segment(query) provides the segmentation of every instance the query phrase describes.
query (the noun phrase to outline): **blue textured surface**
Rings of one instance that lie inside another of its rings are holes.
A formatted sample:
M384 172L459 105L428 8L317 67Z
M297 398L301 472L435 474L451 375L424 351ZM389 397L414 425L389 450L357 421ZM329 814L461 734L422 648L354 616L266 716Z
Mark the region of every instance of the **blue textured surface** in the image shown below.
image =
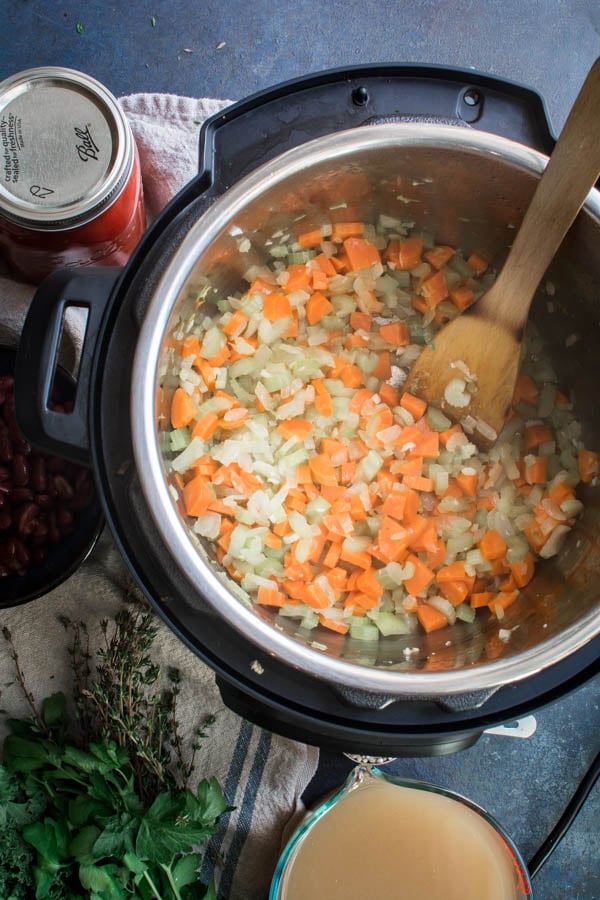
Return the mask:
M281 81L327 68L382 61L432 63L479 70L532 87L543 96L554 133L560 129L585 74L600 51L600 2L594 0L423 0L419 3L353 0L298 0L294 3L208 1L203 3L161 0L130 2L32 2L4 0L0 36L0 78L35 65L64 65L83 70L98 78L117 95L143 91L159 91L186 95L238 99ZM556 821L600 745L600 687L598 680L538 713L538 732L527 741L484 735L474 747L450 757L396 761L391 771L445 785L473 799L496 815L528 859ZM536 900L600 900L600 790L597 786L571 830L534 883ZM325 754L315 791L339 785L349 765L345 760Z

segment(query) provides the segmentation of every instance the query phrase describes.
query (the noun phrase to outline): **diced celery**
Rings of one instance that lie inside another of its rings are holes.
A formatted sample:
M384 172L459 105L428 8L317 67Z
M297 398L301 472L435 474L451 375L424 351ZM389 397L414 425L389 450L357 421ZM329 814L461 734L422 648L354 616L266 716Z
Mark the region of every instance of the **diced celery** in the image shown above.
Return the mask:
M397 634L407 634L411 631L406 619L391 612L380 611L374 619L376 626L383 636L387 636Z
M365 618L351 623L349 631L349 636L354 639L364 641L378 641L379 637L379 630L376 625L372 624L368 619Z
M189 445L191 438L190 428L186 427L173 430L169 432L169 449L174 452L178 452L185 449Z
M456 618L461 621L468 623L472 623L475 619L476 614L476 610L469 605L465 603L460 603L456 608Z

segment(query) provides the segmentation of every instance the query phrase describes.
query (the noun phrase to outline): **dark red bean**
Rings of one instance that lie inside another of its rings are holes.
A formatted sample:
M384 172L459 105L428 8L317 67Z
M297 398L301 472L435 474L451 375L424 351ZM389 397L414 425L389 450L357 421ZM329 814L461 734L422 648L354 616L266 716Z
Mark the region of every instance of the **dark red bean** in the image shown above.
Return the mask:
M46 464L47 471L54 473L61 473L65 471L66 465L66 461L57 457L51 457L47 459Z
M13 456L13 448L11 438L7 427L0 427L0 462L5 463L11 463Z
M12 465L13 483L19 486L24 486L28 484L29 480L29 466L26 457L20 453L19 453L13 457Z
M40 510L38 506L33 502L29 502L15 510L16 527L19 534L23 537L30 535L34 530Z
M14 487L10 494L10 499L13 506L17 506L23 503L29 502L33 500L34 494L32 490L26 487Z
M62 530L65 528L69 528L73 524L74 518L72 511L64 506L60 506L56 511L56 519L58 527Z
M63 475L56 475L53 479L53 486L56 492L57 496L63 499L71 499L74 495L74 489L68 481Z
M32 459L30 471L32 486L37 493L41 493L45 492L47 485L46 466L44 458L41 456L36 456Z
M12 376L0 376L0 578L23 575L32 564L41 564L46 557L50 546L58 543L76 528L78 512L88 506L95 494L94 482L88 470L59 458L34 452L19 429L14 404L14 381ZM53 393L54 409L68 413L73 409L73 402L60 397L56 389Z

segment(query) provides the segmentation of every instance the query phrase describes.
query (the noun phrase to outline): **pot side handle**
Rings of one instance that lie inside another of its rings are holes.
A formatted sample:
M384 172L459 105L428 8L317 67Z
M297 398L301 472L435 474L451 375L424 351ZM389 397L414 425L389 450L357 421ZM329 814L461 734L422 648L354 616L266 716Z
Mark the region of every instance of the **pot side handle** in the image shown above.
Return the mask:
M93 357L101 321L113 289L122 270L116 267L90 267L74 270L62 269L48 276L39 286L31 302L23 327L18 348L15 369L15 407L19 425L28 441L45 453L58 456L81 465L90 465L90 448L88 424L89 396ZM81 347L75 389L74 407L71 413L56 412L48 408L57 364L65 314L69 308L77 308L88 312Z
M219 194L261 164L289 149L321 136L379 121L430 121L465 125L515 140L547 154L551 153L555 140L550 130L542 97L531 89L478 72L431 65L374 64L342 69L332 69L282 83L225 108L205 121L200 132L199 173L204 182L212 184Z

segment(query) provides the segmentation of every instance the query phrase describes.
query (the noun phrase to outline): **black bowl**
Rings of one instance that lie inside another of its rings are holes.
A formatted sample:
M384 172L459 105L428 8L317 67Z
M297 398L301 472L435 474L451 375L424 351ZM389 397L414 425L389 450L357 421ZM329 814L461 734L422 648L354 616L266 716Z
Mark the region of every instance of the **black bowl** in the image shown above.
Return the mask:
M91 501L84 509L76 513L75 527L71 533L61 538L59 542L48 546L47 554L42 562L30 566L24 573L0 577L0 609L5 609L32 601L44 595L66 580L81 564L91 552L101 534L104 524L103 514L96 491ZM0 346L0 375L13 374L15 365L16 349ZM56 384L62 396L66 396L74 389L74 382L64 370L57 368L56 375Z

